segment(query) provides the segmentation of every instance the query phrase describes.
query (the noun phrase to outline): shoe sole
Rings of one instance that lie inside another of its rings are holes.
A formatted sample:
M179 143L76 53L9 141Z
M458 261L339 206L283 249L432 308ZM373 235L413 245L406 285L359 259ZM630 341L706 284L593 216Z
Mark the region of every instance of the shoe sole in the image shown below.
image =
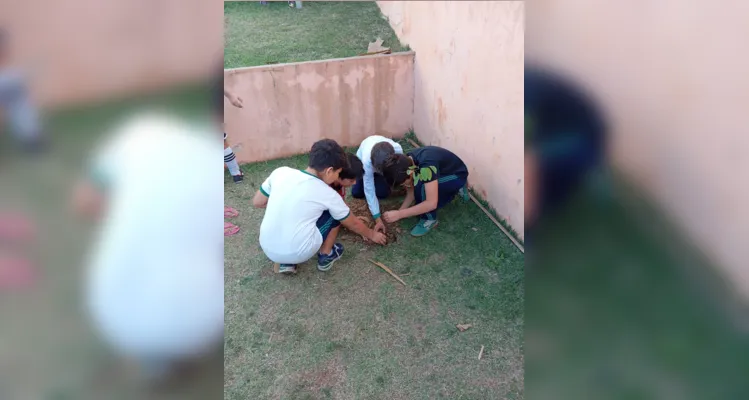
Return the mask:
M424 233L422 234L415 234L411 233L411 236L416 237L421 237L426 235L427 234L432 230L436 228L439 224L439 222L436 222L431 228Z
M339 257L330 262L327 266L328 267L323 267L318 264L317 269L322 272L326 272L330 270L335 262L339 260L342 256L343 255L342 253Z

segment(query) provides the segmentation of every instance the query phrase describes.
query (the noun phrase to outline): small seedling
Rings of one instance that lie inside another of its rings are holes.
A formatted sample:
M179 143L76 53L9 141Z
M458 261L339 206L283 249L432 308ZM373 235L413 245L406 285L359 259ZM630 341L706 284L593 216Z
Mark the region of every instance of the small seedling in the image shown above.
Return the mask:
M416 185L420 182L418 181L427 182L432 180L433 174L437 173L437 169L435 166L431 166L423 168L419 168L416 166L410 166L407 172L408 175L413 177L414 181L414 185Z

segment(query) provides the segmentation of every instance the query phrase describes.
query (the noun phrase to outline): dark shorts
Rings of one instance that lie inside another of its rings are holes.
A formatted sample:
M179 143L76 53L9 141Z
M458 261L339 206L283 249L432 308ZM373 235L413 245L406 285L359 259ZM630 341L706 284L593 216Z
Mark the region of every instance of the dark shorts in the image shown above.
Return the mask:
M383 175L376 173L374 175L374 180L376 195L378 199L384 199L390 196L391 192L391 189ZM363 181L363 177L360 177L352 187L351 192L353 198L361 199L365 198L364 186Z
M334 219L328 211L324 211L321 216L317 221L316 225L318 228L322 236L324 241L326 240L331 230L341 225L340 221Z
M437 211L450 203L459 192L466 184L467 180L467 175L461 175L448 175L438 178L438 204L436 209L419 217L422 219L429 220L433 220L437 219ZM419 182L414 189L414 194L416 205L426 200L426 194L425 185L423 182Z

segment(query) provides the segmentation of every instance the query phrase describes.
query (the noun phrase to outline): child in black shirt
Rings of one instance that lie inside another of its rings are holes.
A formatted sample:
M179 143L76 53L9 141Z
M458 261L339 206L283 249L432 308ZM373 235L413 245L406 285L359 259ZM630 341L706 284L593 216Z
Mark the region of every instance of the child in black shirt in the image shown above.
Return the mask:
M385 164L383 173L390 186L401 185L407 188L407 194L402 205L399 210L385 212L383 216L384 220L390 223L413 216L419 216L420 220L410 233L414 236L423 236L438 224L436 211L448 204L459 192L466 199L467 193L465 188L468 175L468 170L464 162L455 154L445 149L434 146L426 146L413 150L406 155L395 154L388 158ZM414 206L410 205L415 202Z

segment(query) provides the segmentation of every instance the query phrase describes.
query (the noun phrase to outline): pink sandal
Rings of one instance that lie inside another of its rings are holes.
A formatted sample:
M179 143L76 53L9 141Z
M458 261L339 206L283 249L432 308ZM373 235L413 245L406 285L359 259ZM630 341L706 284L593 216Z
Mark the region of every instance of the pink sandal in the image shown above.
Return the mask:
M230 218L237 217L239 214L239 212L235 209L231 207L225 206L224 214L225 218Z
M224 231L225 236L230 236L234 235L239 232L239 227L229 222L225 222Z
M31 263L27 260L19 258L7 257L0 257L0 290L9 289L19 289L28 287L35 281L36 275Z

